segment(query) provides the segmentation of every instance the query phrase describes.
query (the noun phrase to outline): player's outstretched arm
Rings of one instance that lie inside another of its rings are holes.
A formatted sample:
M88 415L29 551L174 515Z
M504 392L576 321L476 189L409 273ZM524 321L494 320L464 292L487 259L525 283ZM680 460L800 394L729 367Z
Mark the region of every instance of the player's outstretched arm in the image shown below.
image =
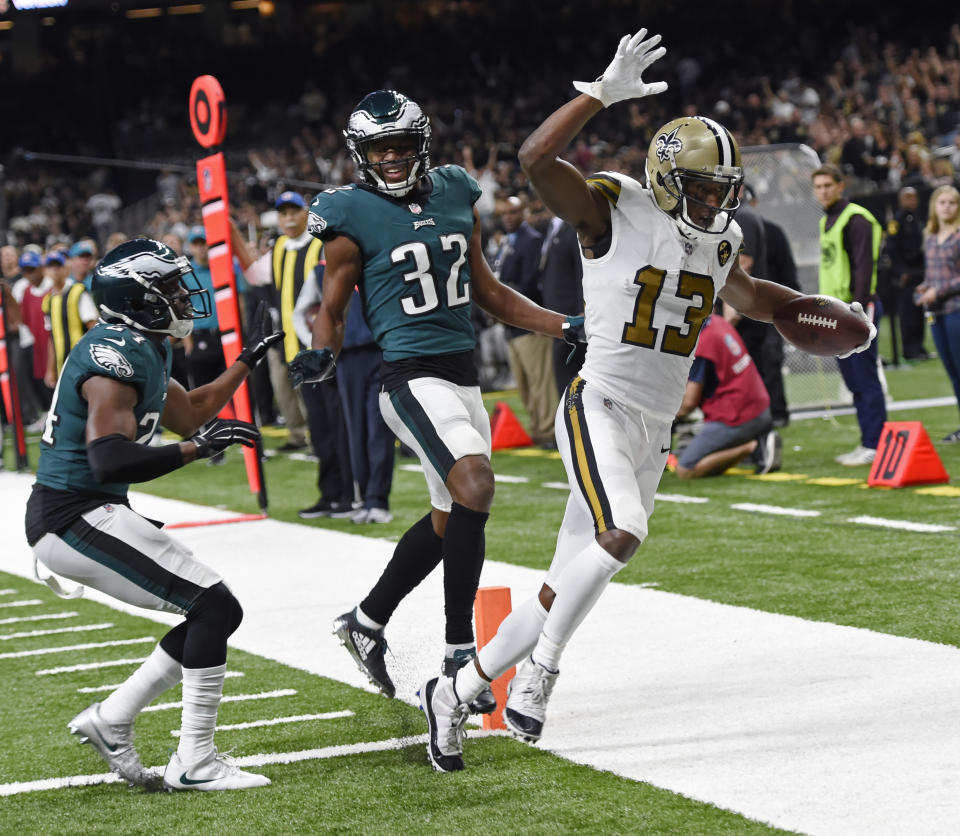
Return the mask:
M719 294L720 298L734 308L742 315L768 323L772 322L774 314L778 309L793 299L798 298L803 294L776 283L754 278L743 270L738 256L729 274L725 285Z
M519 158L522 166L546 206L576 229L583 245L588 246L605 235L609 227L609 206L606 200L588 188L581 174L571 165L558 158L590 119L603 108L622 100L639 98L660 93L667 89L667 82L644 83L642 73L665 53L658 34L647 38L647 29L642 29L634 35L625 35L620 41L615 56L603 74L594 82L574 82L574 86L584 94L562 106L544 121L526 140L520 150Z
M542 307L500 281L495 277L484 256L481 241L481 225L477 213L474 209L475 222L470 242L469 253L473 299L484 310L497 319L517 327L554 337L566 339L569 329L564 327L568 320L575 319L582 325L582 317L570 317Z

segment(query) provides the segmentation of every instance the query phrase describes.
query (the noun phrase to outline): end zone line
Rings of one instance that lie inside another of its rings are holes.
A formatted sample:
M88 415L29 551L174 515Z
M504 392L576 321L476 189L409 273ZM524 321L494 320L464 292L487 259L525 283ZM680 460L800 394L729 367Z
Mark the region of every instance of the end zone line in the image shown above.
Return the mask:
M252 767L276 764L288 764L308 760L316 760L379 751L398 750L427 742L428 734L363 743L350 744L284 753L268 753L235 758L233 762L242 767ZM61 788L123 782L114 772L89 775L78 775L61 778L50 778L31 781L0 784L0 797ZM471 730L471 737L505 736L505 732L497 730ZM161 774L166 765L151 768L155 774Z

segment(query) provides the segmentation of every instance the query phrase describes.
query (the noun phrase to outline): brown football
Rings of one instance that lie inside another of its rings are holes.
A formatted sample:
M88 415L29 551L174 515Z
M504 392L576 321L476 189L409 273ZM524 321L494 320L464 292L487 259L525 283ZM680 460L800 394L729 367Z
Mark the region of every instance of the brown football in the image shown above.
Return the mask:
M821 356L832 356L848 352L865 342L870 330L866 321L850 309L849 305L833 297L817 295L806 295L790 301L775 312L773 319L774 324L783 337L799 348L808 353Z

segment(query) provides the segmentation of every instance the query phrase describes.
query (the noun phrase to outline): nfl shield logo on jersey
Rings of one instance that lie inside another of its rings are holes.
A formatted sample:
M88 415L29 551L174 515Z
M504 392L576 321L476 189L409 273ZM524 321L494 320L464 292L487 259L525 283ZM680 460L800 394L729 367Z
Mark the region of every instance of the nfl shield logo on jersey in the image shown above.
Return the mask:
M423 210L421 206L418 203L412 202L408 206L409 210L414 214L420 215Z
M731 255L732 251L731 245L728 241L724 240L718 245L718 262L721 267L725 266Z

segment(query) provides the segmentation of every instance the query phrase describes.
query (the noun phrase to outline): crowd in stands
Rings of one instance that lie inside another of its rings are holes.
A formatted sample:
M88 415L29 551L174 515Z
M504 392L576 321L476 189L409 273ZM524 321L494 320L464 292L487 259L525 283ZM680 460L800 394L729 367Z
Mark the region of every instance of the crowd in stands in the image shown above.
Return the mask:
M221 49L205 54L202 31L161 49L166 73L146 97L115 85L134 85L158 63L155 49L139 51L127 27L107 35L132 63L125 78L110 78L115 95L99 99L97 129L83 135L71 100L57 129L46 134L24 120L0 148L5 160L0 217L1 244L48 253L88 239L105 253L112 233L118 240L138 234L183 241L201 218L192 163L201 153L188 134L185 104L190 81L199 66L221 78L227 94L230 128L225 146L232 215L256 255L268 251L277 234L276 199L290 188L308 198L322 186L352 182L355 173L340 132L355 102L368 91L389 84L419 100L433 126L433 164L460 163L478 179L485 193L477 205L486 228L488 258L493 262L505 229L502 217L519 200L527 223L544 233L550 222L519 168L516 152L524 138L553 106L566 83L605 60L593 44L607 45L609 37L580 38L585 21L614 33L623 28L624 8L614 2L606 15L569 15L550 21L536 3L517 2L513 27L504 32L495 18L504 4L462 4L454 20L425 13L393 27L343 18L315 19L288 45L278 32L225 23ZM757 9L738 41L691 36L672 44L661 68L671 87L667 94L604 112L576 143L569 160L582 171L617 170L642 180L646 153L654 129L677 114L704 114L727 124L743 146L804 142L824 161L839 164L848 177L848 195L889 194L887 221L896 208L896 190L907 185L918 190L921 213L936 186L960 183L960 24L911 29L879 12L870 27L828 30L815 20L791 20L781 8L789 39L761 37L775 19ZM107 72L93 61L89 32L79 26L66 46L48 59L57 73ZM147 175L101 164L31 161L20 152L25 149L157 162ZM299 49L303 55L272 73L263 70ZM37 89L38 81L13 87L13 102ZM505 383L503 369L487 379Z

